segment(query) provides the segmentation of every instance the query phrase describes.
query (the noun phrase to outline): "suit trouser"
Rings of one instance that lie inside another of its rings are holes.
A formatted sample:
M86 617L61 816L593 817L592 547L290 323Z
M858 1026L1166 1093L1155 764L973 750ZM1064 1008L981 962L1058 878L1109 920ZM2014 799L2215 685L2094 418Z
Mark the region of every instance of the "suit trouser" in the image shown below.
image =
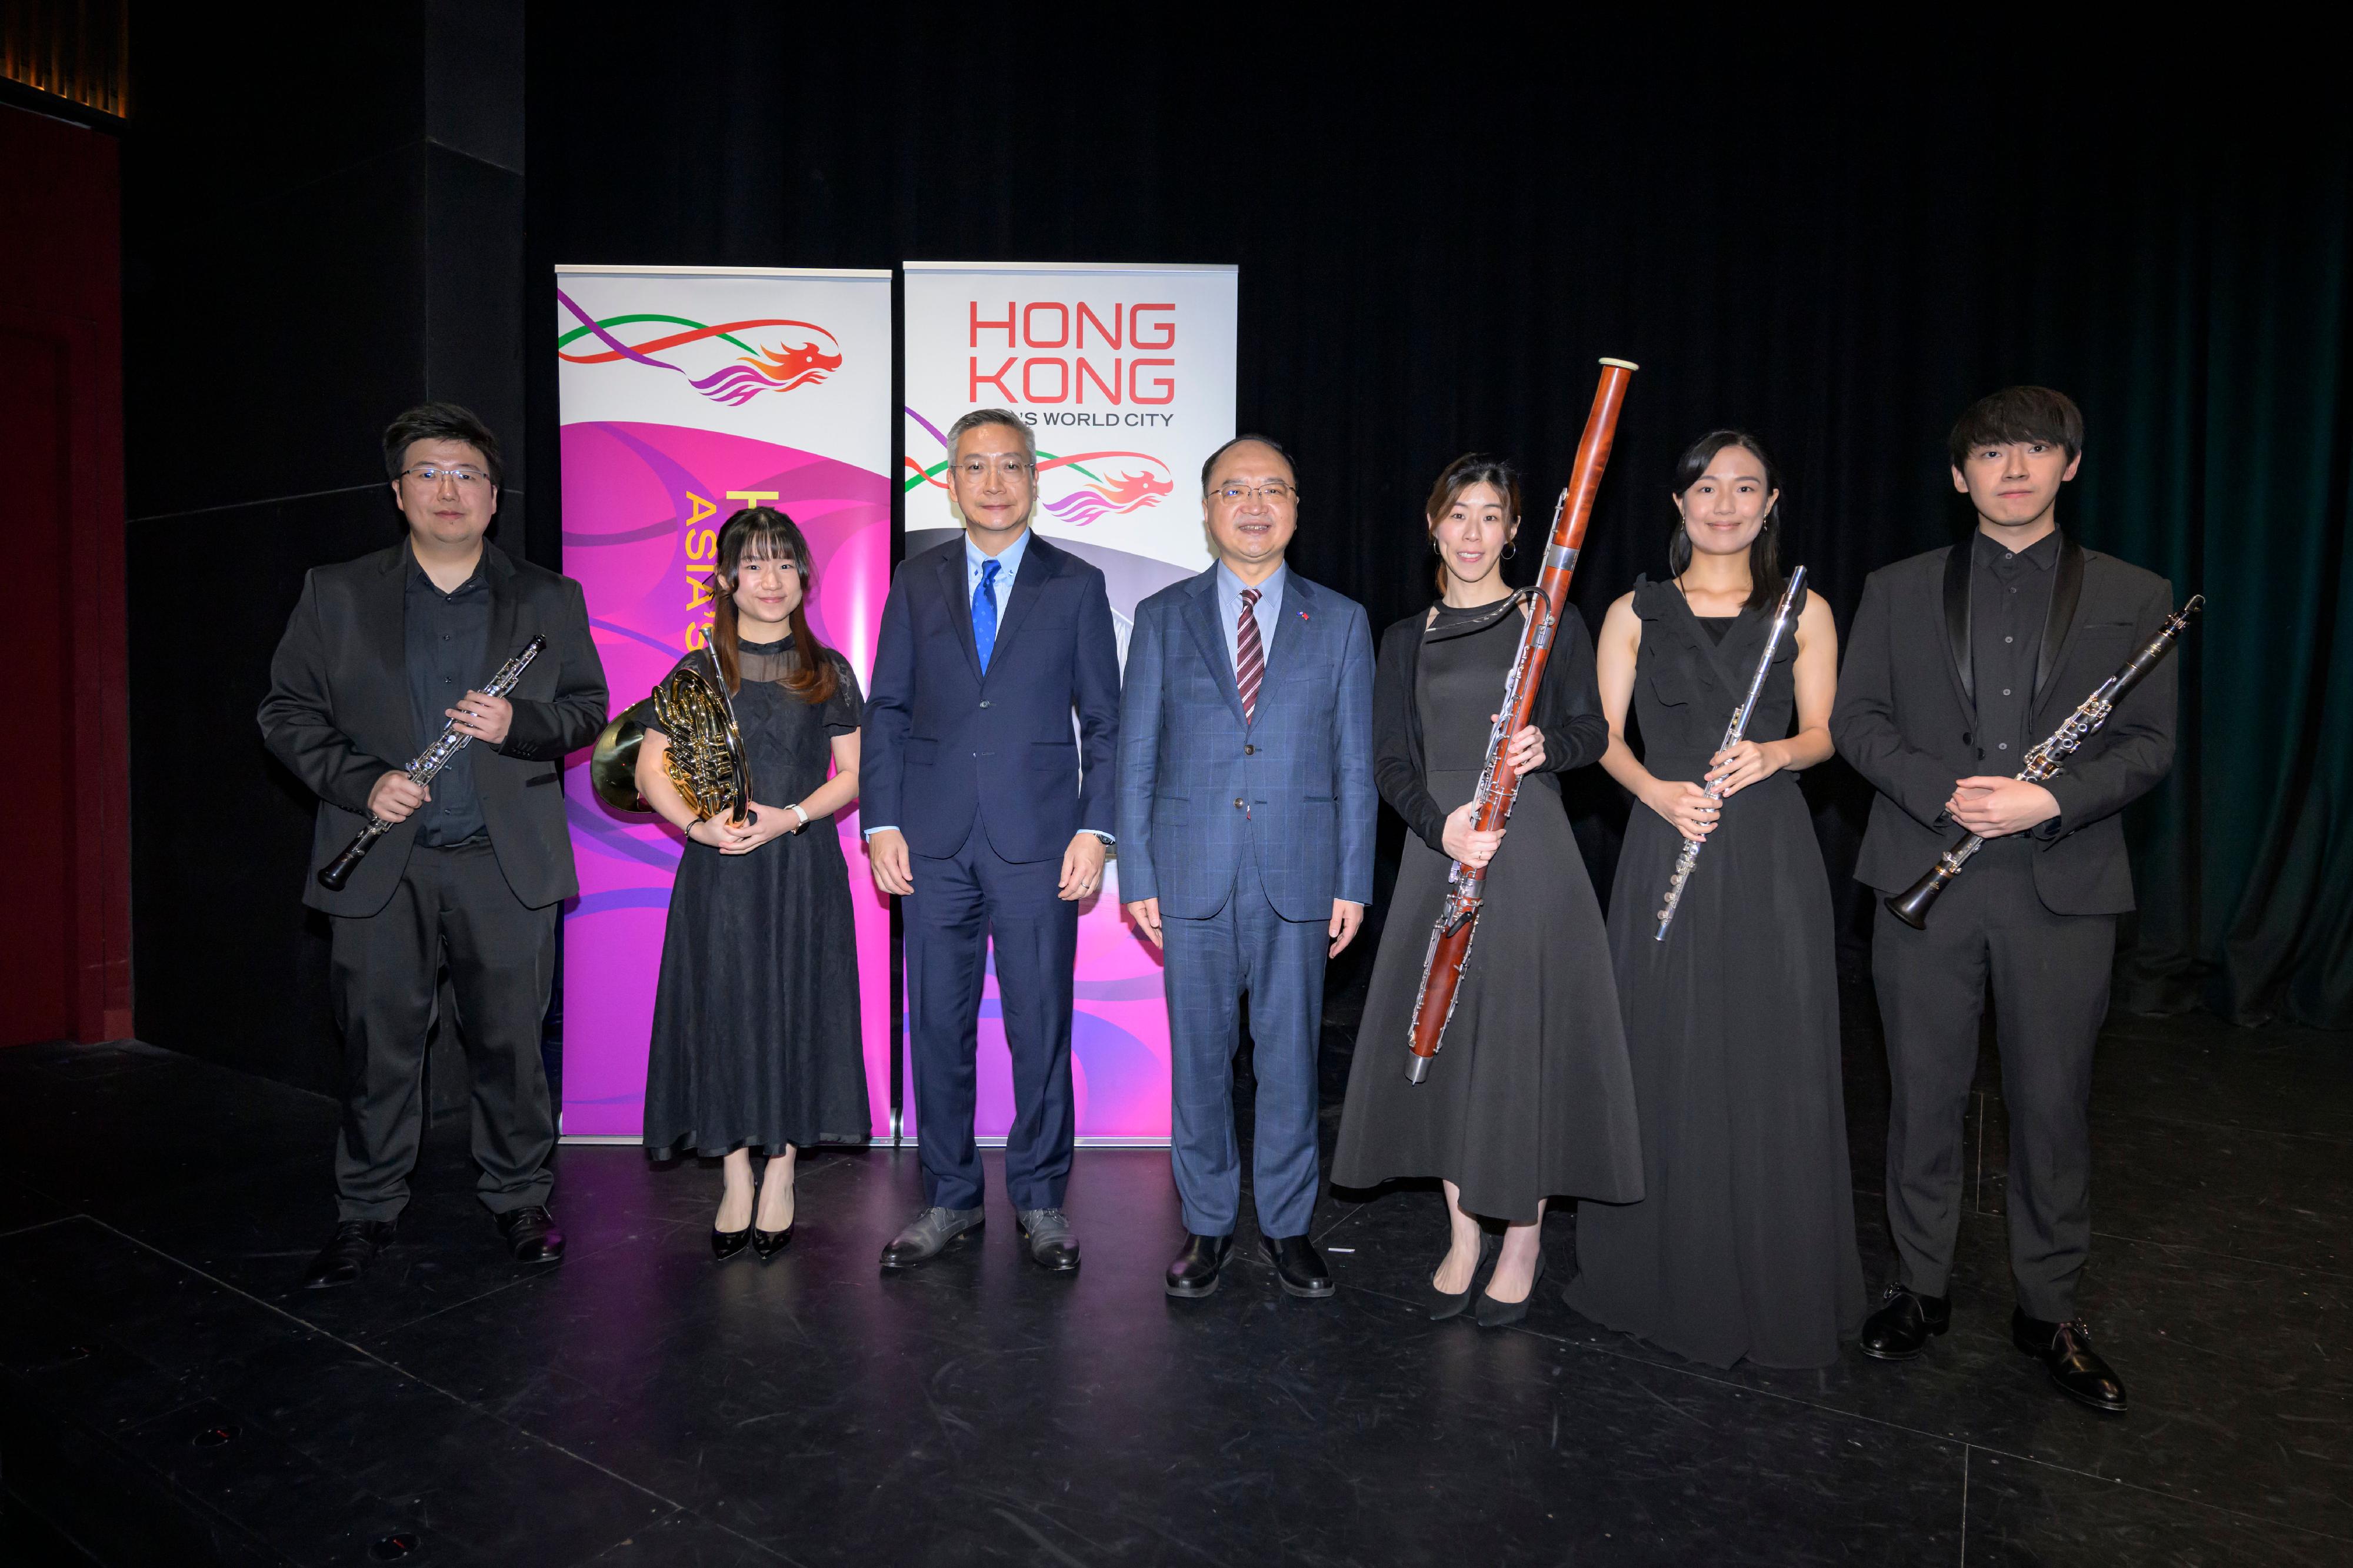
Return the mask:
M953 857L912 856L913 891L907 900L904 946L919 1146L927 1204L961 1209L981 1206L985 1183L974 1136L978 1016L991 939L1017 1106L1005 1149L1007 1192L1017 1211L1061 1206L1071 1168L1074 1125L1071 1052L1078 905L1058 897L1062 859L1012 863L996 853L977 816L964 847Z
M1172 1164L1187 1232L1219 1237L1234 1231L1240 1203L1240 1161L1232 1103L1233 1061L1240 1044L1239 998L1249 994L1256 1090L1253 1139L1253 1198L1261 1232L1274 1238L1307 1235L1318 1185L1318 1052L1330 919L1290 921L1274 910L1264 890L1254 858L1245 845L1230 896L1219 912L1203 919L1164 918L1165 982L1172 1039Z
M1903 1284L1926 1296L1947 1295L1964 1181L1963 1119L1978 1055L1979 1019L1989 977L2010 1140L2007 1204L2010 1260L2020 1304L2031 1317L2054 1321L2069 1321L2090 1240L2088 1102L2094 1044L2107 1009L2116 922L2113 915L2059 915L2046 910L2035 889L2030 844L1994 842L1982 850L1940 895L1923 931L1912 931L1881 905L1874 935L1873 967L1890 1065L1892 1094L1886 1156L1887 1209Z
M335 1163L341 1220L390 1220L405 1208L424 1125L422 1071L442 961L448 962L458 1016L454 1020L471 1071L471 1144L481 1201L495 1214L546 1202L553 1183L547 1165L555 1131L539 1041L552 983L557 906L529 909L515 899L487 837L445 848L415 847L390 901L374 916L332 919L332 996L345 1050L345 1100Z

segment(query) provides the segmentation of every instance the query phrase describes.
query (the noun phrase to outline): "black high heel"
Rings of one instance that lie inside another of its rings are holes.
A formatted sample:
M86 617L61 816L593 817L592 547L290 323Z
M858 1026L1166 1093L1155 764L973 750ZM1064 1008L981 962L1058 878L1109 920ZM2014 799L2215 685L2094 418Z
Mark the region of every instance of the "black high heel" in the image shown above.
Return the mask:
M782 1231L773 1231L754 1227L750 1233L752 1248L764 1263L782 1251L790 1244L796 1227L789 1223Z
M1482 1329L1508 1326L1524 1320L1546 1273L1546 1256L1540 1247L1538 1261L1532 1276L1527 1294L1518 1302L1504 1303L1482 1292L1479 1300L1474 1320Z
M733 1231L725 1231L713 1227L711 1233L711 1242L714 1259L723 1262L741 1253L755 1234L749 1226Z
M1430 1321L1443 1321L1461 1315L1469 1305L1482 1272L1496 1244L1494 1237L1482 1233L1471 1281L1461 1292L1451 1294L1439 1290L1432 1282L1428 1289ZM1431 1278L1433 1281L1437 1269L1434 1266ZM1441 1257L1438 1267L1442 1267L1444 1260Z

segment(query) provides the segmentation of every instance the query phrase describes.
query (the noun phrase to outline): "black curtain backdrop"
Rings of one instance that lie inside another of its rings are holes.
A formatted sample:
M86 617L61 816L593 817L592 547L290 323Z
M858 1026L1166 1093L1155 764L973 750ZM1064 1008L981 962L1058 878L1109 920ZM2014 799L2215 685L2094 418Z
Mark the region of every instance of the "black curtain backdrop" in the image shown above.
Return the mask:
M1539 527L1566 469L1604 353L1641 363L1575 591L1588 624L1642 572L1662 572L1672 459L1694 435L1726 423L1757 431L1786 469L1787 547L1846 622L1870 569L1959 537L1968 524L1942 456L1946 430L1973 397L2018 381L2063 387L2085 407L2090 442L2063 525L2211 602L2182 650L2183 742L2174 776L2131 817L2141 905L2120 973L2127 1006L2353 1026L2353 583L2346 546L2353 433L2348 248L2353 242L2353 158L2342 114L2306 110L2275 62L2125 59L2107 43L2022 20L1905 40L1746 36L1693 15L1652 32L1385 29L1374 15L1340 32L1269 12L1166 15L874 9L813 27L807 10L565 7L533 12L528 77L532 549L554 560L560 530L551 267L556 262L886 267L905 259L1231 262L1240 266L1240 421L1293 447L1306 500L1294 561L1389 623L1429 597L1419 504L1443 463L1472 447L1519 458ZM1807 781L1838 887L1848 964L1863 956L1868 900L1847 881L1868 793L1836 763ZM1606 890L1625 799L1594 769L1571 794L1580 837Z

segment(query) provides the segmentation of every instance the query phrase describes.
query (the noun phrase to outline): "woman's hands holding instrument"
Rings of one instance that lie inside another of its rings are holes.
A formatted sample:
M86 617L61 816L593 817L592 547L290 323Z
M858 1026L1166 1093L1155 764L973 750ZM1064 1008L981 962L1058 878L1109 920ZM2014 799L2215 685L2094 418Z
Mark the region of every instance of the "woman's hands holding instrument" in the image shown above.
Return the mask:
M1474 828L1476 801L1464 803L1446 817L1441 841L1447 853L1456 860L1475 869L1482 869L1490 863L1507 830L1501 828L1482 832Z
M720 850L723 855L744 855L799 825L791 812L746 802L740 822L732 812L696 822L687 831L688 837Z
M1699 785L1691 782L1658 780L1644 793L1643 803L1669 822L1686 840L1703 841L1719 820L1720 805Z
M1704 782L1720 781L1720 795L1726 797L1782 770L1787 764L1786 749L1777 743L1743 740L1715 754Z

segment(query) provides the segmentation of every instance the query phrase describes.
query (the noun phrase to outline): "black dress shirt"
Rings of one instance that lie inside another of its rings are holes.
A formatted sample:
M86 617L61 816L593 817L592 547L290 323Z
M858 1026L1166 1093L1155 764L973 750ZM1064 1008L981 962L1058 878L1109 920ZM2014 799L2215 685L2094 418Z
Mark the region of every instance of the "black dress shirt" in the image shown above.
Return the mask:
M2018 773L2027 751L2043 737L2028 733L2032 721L2032 687L2052 596L2061 538L2056 529L2023 551L2012 552L1981 531L1973 536L1970 645L1978 721L1978 749L1984 773L2008 775Z
M429 747L448 723L447 713L469 689L479 689L494 671L488 647L491 597L483 563L453 592L444 595L409 554L404 615L406 663L418 753ZM487 829L472 771L474 742L459 751L428 786L433 799L422 809L416 843L428 847L448 847L486 834Z

